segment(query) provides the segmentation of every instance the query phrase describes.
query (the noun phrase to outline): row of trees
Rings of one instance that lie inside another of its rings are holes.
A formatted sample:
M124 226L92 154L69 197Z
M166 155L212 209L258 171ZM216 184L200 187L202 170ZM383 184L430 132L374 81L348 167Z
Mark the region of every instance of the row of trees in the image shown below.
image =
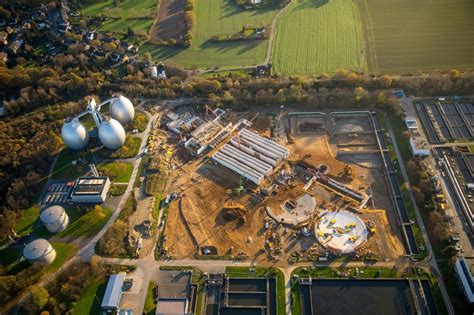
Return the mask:
M413 158L406 163L406 169L410 177L410 181L412 184L412 191L418 207L427 213L427 224L429 227L428 232L430 239L433 243L441 248L441 254L448 259L452 259L456 253L449 230L449 222L451 219L443 209L438 206L435 197L436 194L434 186L431 180L431 176L425 163L421 158Z

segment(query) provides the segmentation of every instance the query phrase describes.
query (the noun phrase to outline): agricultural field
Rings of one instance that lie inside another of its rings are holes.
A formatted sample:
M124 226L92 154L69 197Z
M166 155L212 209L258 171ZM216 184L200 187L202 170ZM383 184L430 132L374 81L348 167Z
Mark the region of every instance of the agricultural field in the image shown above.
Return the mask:
M474 67L474 46L472 42L474 35L474 6L472 0L362 0L360 2L362 19L367 22L367 39L371 47L368 60L369 71L374 72L400 73L409 71Z
M154 18L157 11L157 0L121 0L119 6L116 6L114 0L102 0L104 1L92 2L84 5L81 11L84 17L97 17L101 16L109 18L100 28L99 30L126 33L129 27L138 34L145 35L147 34L154 21Z
M294 0L295 2L282 16L278 22L272 60L275 72L286 74L333 73L338 69L365 70L366 66L363 41L362 27L360 22L358 5L351 0Z
M171 59L186 66L193 66L205 68L231 66L248 66L257 64L263 62L267 52L268 40L239 41L220 43L212 43L208 40L213 36L218 35L231 35L241 31L244 25L259 27L271 24L279 10L277 7L265 9L247 11L234 4L233 1L225 0L198 0L195 6L196 21L192 31L193 35L192 46L188 49L176 47L162 47L148 44L141 47L140 52L141 54L149 52L156 61L161 61L167 59Z

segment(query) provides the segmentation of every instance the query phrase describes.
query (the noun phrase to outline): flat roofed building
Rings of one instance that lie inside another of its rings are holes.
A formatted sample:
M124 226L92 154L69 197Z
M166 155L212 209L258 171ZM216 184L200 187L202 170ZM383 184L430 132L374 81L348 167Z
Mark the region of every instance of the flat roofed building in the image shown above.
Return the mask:
M455 270L458 282L466 298L469 303L473 303L474 301L474 257L461 257L456 260L455 266Z
M420 132L416 118L411 117L407 117L405 120L406 125L410 134L409 145L410 143L410 149L413 155L418 156L428 156L430 153L430 149L428 143L422 133Z
M125 273L120 273L118 274L114 274L110 275L107 285L105 293L101 304L101 308L106 311L110 310L115 311L119 310L120 301L122 293L122 290L125 278Z
M105 202L111 183L109 177L79 177L76 181L72 190L70 197L73 202L82 203L101 203Z

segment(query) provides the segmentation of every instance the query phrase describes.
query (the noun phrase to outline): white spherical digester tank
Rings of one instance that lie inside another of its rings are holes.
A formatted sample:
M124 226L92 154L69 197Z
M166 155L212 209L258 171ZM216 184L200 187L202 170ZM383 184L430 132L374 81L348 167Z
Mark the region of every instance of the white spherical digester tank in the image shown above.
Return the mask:
M83 150L87 145L89 141L89 135L87 129L81 124L77 118L72 119L67 119L64 123L61 130L61 136L64 142L70 149L77 150Z
M37 239L27 244L23 250L23 256L31 263L51 264L55 260L56 256L56 252L49 242L45 239Z
M135 112L134 107L132 103L129 99L122 95L118 95L118 96L114 98L111 102L111 106L110 111L112 118L116 119L123 125L127 124L133 120Z
M42 211L40 217L41 221L45 226L49 232L54 233L60 232L66 229L69 222L68 216L64 208L58 205L54 205L47 208Z
M126 137L124 129L120 122L114 119L104 119L101 123L99 127L99 138L102 143L107 149L112 150L116 150L120 148L125 142Z

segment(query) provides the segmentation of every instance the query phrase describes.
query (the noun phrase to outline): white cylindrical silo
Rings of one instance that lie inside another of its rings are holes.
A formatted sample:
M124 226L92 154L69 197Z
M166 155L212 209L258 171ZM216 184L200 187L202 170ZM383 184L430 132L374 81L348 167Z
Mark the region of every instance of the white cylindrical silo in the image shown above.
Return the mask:
M56 258L56 253L54 249L49 242L45 239L37 239L27 244L23 250L23 256L31 263L51 264Z
M70 149L75 150L83 150L87 145L89 141L89 135L87 129L81 124L77 118L72 119L67 119L64 123L61 130L61 136L64 142Z
M132 121L134 117L135 112L134 107L132 103L129 99L122 95L119 95L112 99L110 111L112 118L117 120L124 125Z
M125 142L126 137L124 129L120 122L114 119L106 119L101 122L99 129L99 138L102 143L107 149L112 150L116 150L120 148Z
M47 208L42 211L40 216L41 222L45 225L49 232L53 233L57 233L65 230L69 222L68 216L64 208L58 205L54 205Z

